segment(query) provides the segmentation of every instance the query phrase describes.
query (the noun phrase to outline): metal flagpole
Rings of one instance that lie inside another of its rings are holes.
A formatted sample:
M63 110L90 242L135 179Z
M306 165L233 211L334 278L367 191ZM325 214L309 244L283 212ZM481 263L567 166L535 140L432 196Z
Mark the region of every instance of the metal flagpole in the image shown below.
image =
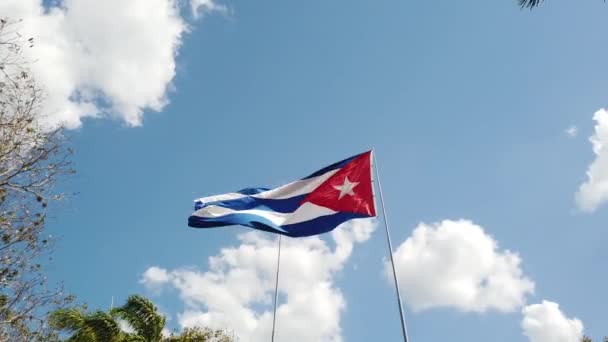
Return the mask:
M392 248L392 244L389 231L389 226L383 197L377 160L373 160L376 176L378 183L378 187L382 209L384 220L387 240L389 252L393 275L394 283L396 291L401 324L403 337L403 341L407 342L409 341L404 315L400 293L399 288L398 280L396 274L395 266L393 256Z
M278 291L279 273L280 265L281 247L281 243L282 235L279 234L278 245L278 253L276 270L275 287L274 309L273 310L273 320L272 329L271 342L274 342L275 333L276 315L277 306L278 300Z

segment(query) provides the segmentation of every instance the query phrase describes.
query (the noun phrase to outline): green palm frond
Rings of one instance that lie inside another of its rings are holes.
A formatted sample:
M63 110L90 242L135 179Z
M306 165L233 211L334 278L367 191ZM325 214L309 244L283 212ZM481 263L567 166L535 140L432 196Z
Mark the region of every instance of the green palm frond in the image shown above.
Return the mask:
M542 2L545 0L518 0L519 2L520 7L524 8L526 7L531 9L538 6Z
M98 341L94 334L91 331L87 330L83 330L75 333L69 338L65 341L68 342L96 342Z
M126 303L122 306L112 310L111 314L114 316L124 320L131 325L138 335L143 337L147 342L156 342L162 340L162 330L165 325L165 318L158 311L155 305L147 299L138 295L133 295L128 298Z
M101 311L89 312L79 308L55 310L49 317L49 325L54 328L69 335L66 342L159 342L163 341L162 331L165 325L165 317L160 314L156 306L150 301L140 295L131 295L123 306L113 309L108 312ZM121 325L125 321L134 331L122 331Z
M52 328L72 334L66 341L69 342L95 342L96 338L94 334L86 325L86 319L85 315L81 310L73 308L68 309L60 309L55 311L50 314L48 322Z
M109 341L107 342L117 341L119 336L121 335L121 331L116 321L108 314L102 311L98 311L94 313L85 317L85 324L88 329L95 335L97 341Z
M225 331L202 327L195 327L193 328L187 328L183 330L181 334L177 335L173 335L165 339L163 342L235 342L236 338L232 336Z
M49 325L55 329L62 330L68 332L77 332L85 327L85 319L84 315L80 310L71 308L72 309L60 309L53 312L49 317Z
M123 334L122 338L121 336L120 342L147 342L147 340L143 337L138 335L130 334Z
M67 341L72 342L108 342L117 341L122 333L118 325L115 321L112 316L102 311L98 311L87 315L78 309L70 308L72 309L60 309L52 313L49 317L49 325L55 329L73 334Z

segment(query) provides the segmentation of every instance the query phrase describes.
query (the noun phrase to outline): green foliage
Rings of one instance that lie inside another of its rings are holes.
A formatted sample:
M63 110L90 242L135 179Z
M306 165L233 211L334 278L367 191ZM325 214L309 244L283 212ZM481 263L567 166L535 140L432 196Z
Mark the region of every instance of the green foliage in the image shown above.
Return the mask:
M540 5L545 0L518 0L518 2L521 8L527 8L532 9ZM608 342L608 341L604 341L604 342ZM606 2L606 0L603 1Z
M586 336L584 336L581 341L582 342L593 342L593 341L590 337ZM608 342L608 337L604 337L603 342Z
M141 296L137 295L131 295L123 306L112 310L112 315L125 321L136 331L137 335L143 337L146 341L153 342L157 342L162 340L162 330L165 324L165 317L159 314L157 309L152 302Z
M88 314L79 309L73 308L68 309L58 309L49 316L49 325L58 330L64 331L73 335L66 341L77 342L102 341L119 341L119 337L121 333L119 326L112 316L104 312L100 311Z
M80 310L75 308L70 308L68 309L59 309L53 312L49 317L49 324L53 326L58 329L67 331L72 332L76 332L80 326L83 326L85 321L85 317L84 313Z
M221 330L215 330L207 328L186 328L180 335L168 337L162 342L230 342L235 341L235 338L229 335L225 332Z
M99 311L91 312L79 308L61 309L54 311L49 317L48 322L50 326L68 336L64 341L69 342L232 342L236 340L223 331L206 328L187 328L180 334L173 334L167 337L162 335L166 320L151 301L139 295L131 295L127 300L125 304L108 312ZM121 322L126 323L132 331L120 330Z
M526 7L531 9L539 5L541 5L539 4L545 0L518 0L520 7L525 8L527 8Z

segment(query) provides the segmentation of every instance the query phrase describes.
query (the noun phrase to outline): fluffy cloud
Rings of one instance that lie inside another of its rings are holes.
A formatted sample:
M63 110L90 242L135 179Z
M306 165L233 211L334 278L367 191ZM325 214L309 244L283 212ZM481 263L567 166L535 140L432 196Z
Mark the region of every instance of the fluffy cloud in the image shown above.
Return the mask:
M591 212L595 210L608 199L608 111L601 109L595 113L593 118L596 122L594 134L590 138L594 153L596 157L587 170L587 181L582 184L576 194L576 202L579 208L584 211Z
M517 254L507 250L501 251L493 238L485 233L481 227L465 220L455 221L447 220L436 224L420 224L409 238L398 247L394 254L396 268L404 300L415 310L423 310L438 307L452 307L465 311L483 312L490 310L505 312L513 311L524 305L526 295L534 291L534 283L523 275L520 265L521 260ZM386 275L392 277L390 266L387 262L385 269Z
M521 324L525 335L529 338L530 342L579 342L583 335L583 325L581 321L575 318L570 319L565 316L560 309L558 304L544 300L541 304L536 304L527 306L522 310L524 317Z
M141 125L144 110L160 111L168 103L167 94L175 73L175 58L181 43L182 36L189 28L180 13L180 0L104 0L63 0L60 4L45 8L41 0L2 0L0 4L1 16L23 19L18 31L25 37L34 37L34 47L25 51L29 59L34 61L30 67L41 87L46 90L45 121L52 124L62 123L71 128L78 127L83 117L94 117L107 116L116 117L133 126ZM191 7L197 13L222 9L211 0L192 0Z
M178 322L184 328L198 325L233 329L242 341L267 341L271 333L272 319L272 307L276 266L277 240L267 238L268 234L250 232L239 236L241 243L236 247L222 249L219 254L210 258L208 271L186 268L167 270L156 267L149 268L143 275L141 281L144 285L155 289L162 285L176 289L185 305L185 310L178 315ZM334 275L342 269L352 252L354 244L366 241L375 228L375 222L368 220L355 220L343 225L332 232L333 246L318 237L299 239L283 238L281 251L280 298L277 314L278 328L276 332L277 340L310 341L341 341L340 318L346 306L342 293L334 284Z
M161 289L163 285L169 282L171 278L170 277L168 272L164 269L157 267L149 267L143 274L140 283L145 284L148 288L153 289L157 291Z

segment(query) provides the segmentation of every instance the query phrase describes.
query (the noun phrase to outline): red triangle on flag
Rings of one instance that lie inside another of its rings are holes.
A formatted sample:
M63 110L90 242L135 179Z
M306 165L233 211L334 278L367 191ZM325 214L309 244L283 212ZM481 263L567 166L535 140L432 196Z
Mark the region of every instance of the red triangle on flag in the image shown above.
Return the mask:
M372 186L371 171L371 151L360 155L351 161L331 177L314 190L304 199L303 203L308 202L340 212L347 212L369 216L376 216Z

